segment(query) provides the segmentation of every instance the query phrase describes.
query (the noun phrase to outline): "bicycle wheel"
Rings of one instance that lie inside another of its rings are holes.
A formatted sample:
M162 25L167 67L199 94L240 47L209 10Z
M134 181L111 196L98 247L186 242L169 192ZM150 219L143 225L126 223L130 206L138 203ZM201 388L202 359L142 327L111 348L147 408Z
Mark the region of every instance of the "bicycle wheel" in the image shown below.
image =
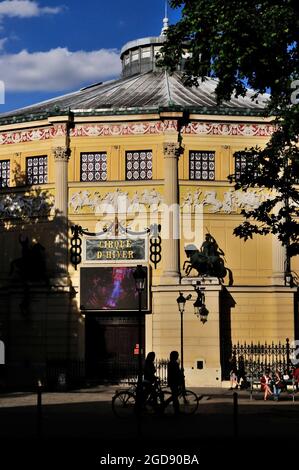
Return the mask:
M124 391L120 392L118 392L112 399L112 409L115 415L120 418L129 418L134 416L135 412L136 398L134 394L130 392Z
M190 390L186 390L181 392L178 398L179 400L180 413L182 413L188 415L194 414L198 408L199 403L198 398L198 397L195 393Z

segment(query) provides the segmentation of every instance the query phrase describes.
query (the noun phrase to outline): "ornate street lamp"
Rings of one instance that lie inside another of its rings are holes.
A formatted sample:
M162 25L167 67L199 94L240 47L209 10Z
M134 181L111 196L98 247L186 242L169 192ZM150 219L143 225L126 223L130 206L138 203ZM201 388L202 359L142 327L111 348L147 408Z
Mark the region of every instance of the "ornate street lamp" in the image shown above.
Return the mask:
M178 298L177 299L178 308L180 313L183 314L184 312L186 301L187 299L184 297L182 292L180 292L180 294Z
M139 406L141 405L142 391L142 351L141 347L142 341L142 326L141 322L142 306L142 294L145 288L146 277L146 273L142 265L137 265L137 266L133 273L133 276L135 280L136 289L138 293L138 312L139 310L138 319L138 340L139 344L138 355L138 371L137 394L137 403L138 411L140 411Z
M203 289L198 288L194 288L197 293L197 298L193 305L194 305L194 314L200 319L203 324L207 322L207 319L209 312L205 305L205 296L203 290Z

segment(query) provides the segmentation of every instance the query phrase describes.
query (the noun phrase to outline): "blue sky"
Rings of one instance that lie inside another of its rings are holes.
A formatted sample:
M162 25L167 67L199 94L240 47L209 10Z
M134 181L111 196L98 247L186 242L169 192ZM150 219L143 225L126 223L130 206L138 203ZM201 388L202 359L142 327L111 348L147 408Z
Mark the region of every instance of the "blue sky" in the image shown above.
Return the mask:
M126 42L143 37L160 35L164 13L164 0L12 0L0 0L0 80L5 84L5 103L0 105L0 113L21 107L75 90L88 84L113 78L120 75L119 51ZM170 23L178 21L179 11L169 10Z

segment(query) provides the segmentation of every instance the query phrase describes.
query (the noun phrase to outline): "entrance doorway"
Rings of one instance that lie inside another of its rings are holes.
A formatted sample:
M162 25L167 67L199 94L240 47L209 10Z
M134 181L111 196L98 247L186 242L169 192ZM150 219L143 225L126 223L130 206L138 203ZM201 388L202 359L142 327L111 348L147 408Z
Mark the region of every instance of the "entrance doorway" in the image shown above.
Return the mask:
M105 382L116 383L122 380L137 377L138 369L138 315L127 313L118 315L92 314L86 315L85 326L86 372L87 378L100 382ZM144 353L144 315L142 315L142 340L141 349Z

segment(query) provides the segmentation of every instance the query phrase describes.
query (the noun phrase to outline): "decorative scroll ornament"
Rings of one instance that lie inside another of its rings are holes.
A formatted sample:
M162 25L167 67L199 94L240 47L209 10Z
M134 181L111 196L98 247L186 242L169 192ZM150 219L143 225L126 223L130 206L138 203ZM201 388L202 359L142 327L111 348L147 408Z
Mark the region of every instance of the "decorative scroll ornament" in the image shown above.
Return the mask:
M71 241L70 256L70 260L73 265L74 265L75 269L76 270L77 270L77 266L81 263L82 259L82 240L80 236L82 231L82 227L76 225L71 227L72 236Z
M162 257L161 253L162 249L161 246L162 242L160 234L161 230L161 225L154 224L152 227L152 234L150 238L150 261L154 264L155 268L156 269L157 269L157 265L161 262Z

